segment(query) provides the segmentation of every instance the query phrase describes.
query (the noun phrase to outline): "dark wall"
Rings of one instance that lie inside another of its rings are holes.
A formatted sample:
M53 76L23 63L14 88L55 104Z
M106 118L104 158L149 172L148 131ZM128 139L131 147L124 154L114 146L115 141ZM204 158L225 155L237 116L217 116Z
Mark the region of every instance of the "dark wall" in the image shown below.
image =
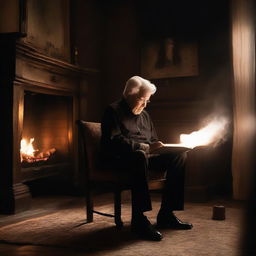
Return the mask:
M139 45L140 35L139 35L137 19L135 11L135 5L130 1L108 1L108 3L103 4L101 8L104 8L105 18L104 43L103 73L103 82L104 103L105 105L115 100L121 96L126 80L130 77L140 72L139 68L140 62L140 49Z
M90 0L85 1L81 0L75 0L71 2L72 14L72 29L74 36L71 40L72 45L73 49L72 48L73 54L76 47L78 51L77 63L83 67L90 68L98 69L101 67L102 47L102 39L103 19L101 11L96 1Z
M100 119L102 107L102 86L100 82L102 66L103 46L104 39L103 36L103 28L104 24L102 11L97 1L89 0L73 0L71 3L71 55L73 63L78 65L83 68L91 70L90 74L95 74L87 76L87 80L85 84L81 85L81 109L80 118L90 121L99 121Z

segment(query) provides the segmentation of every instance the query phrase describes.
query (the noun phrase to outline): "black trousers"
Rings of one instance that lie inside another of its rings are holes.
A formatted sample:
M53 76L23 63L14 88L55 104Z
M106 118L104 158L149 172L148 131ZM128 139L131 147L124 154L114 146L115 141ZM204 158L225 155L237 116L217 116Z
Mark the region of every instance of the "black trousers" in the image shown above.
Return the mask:
M143 151L139 150L129 154L127 154L118 158L108 159L108 164L120 170L121 168L130 178L132 197L132 209L133 213L143 212L152 210L151 200L148 185L148 180L149 172L164 172L166 179L164 188L162 192L162 196L161 209L165 211L184 210L184 189L185 167L186 153L179 153L155 155L148 155Z

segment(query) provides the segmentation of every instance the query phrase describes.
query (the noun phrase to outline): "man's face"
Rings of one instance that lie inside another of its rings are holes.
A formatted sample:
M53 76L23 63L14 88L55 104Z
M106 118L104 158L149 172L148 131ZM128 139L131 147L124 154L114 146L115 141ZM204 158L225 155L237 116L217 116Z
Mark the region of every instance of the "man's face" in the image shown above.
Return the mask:
M129 105L133 113L133 114L138 115L140 114L150 101L151 93L147 91L142 91L138 94L129 96L127 99Z

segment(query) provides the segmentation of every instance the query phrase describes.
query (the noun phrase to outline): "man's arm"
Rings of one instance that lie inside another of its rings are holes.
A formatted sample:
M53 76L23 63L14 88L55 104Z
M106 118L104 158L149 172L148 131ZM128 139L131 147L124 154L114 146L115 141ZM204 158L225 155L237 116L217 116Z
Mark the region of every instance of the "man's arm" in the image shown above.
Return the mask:
M148 114L149 121L151 132L151 137L150 142L151 142L147 153L151 153L158 148L162 147L165 145L160 141L159 141L154 125L152 121L152 120Z
M159 141L158 138L154 125L150 117L149 116L149 120L151 132L151 140L150 138L151 143L154 143Z

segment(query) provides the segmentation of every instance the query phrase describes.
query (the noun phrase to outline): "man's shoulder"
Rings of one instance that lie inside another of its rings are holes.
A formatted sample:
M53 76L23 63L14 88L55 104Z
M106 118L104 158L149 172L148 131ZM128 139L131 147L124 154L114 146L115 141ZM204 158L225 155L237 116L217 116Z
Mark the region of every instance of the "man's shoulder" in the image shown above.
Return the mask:
M104 112L106 116L107 115L113 115L115 112L116 114L120 112L121 108L121 103L120 105L121 100L116 100L118 101L113 102L106 107Z
M116 100L118 101L113 102L107 106L109 107L107 108L111 108L115 110L119 108L120 108L121 102L121 100Z
M108 106L108 108L115 112L119 113L120 114L125 114L125 115L130 113L130 110L128 105L126 101L122 98L112 103Z

